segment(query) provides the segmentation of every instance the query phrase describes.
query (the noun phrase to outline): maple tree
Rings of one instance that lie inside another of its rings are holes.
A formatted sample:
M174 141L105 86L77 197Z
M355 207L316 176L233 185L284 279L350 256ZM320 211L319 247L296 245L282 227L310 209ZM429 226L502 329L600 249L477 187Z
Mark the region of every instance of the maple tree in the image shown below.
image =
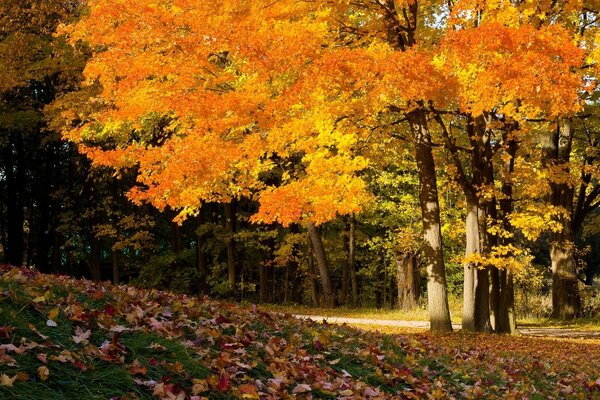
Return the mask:
M26 232L10 232L7 255L39 251L40 269L50 253L42 236L54 237L51 255L56 266L87 264L94 279L110 276L134 280L139 273L142 284L241 297L255 294L264 302L282 298L325 304L392 304L392 292L413 308L419 279L414 273L417 259L429 276L427 294L433 330L450 330L446 266L451 266L451 288L457 288L456 262L463 263L463 327L474 330L514 331L514 282L532 264L532 241L543 242L542 233L550 231L556 317L569 318L579 314L576 242L592 227L589 216L598 206L597 140L595 132L596 6L567 1L548 4L461 1L454 3L419 1L249 2L232 0L208 3L184 1L130 2L124 11L120 0L90 0L81 19L50 36L57 23L68 18L61 7L40 1L37 10L51 18L39 34L46 40L64 47L63 33L69 35L73 48L63 47L64 62L50 65L13 58L6 93L10 96L46 74L63 73L68 83L52 82L44 129L60 132L98 167L116 168L113 184L106 174L96 180L85 164L59 143L47 158L67 180L77 181L72 189L42 190L29 206L16 198L30 189L7 190L8 209L25 210L25 216L9 211L6 217L24 220L8 226L10 230L36 220L28 211L65 195L67 210L50 214L20 250L11 250ZM411 176L419 195L400 200L378 177L391 171ZM6 157L7 187L31 174ZM135 211L121 202L123 192L138 205L149 203L164 213L142 218L148 207ZM10 16L30 11L7 2ZM11 140L11 156L24 154L18 142ZM167 280L168 267L180 274L174 282ZM85 85L80 85L80 71L86 56ZM51 189L61 181L41 178ZM141 249L138 238L152 243ZM399 286L390 289L391 276ZM465 257L455 257L465 246ZM81 215L85 228L76 224Z
M418 51L407 51L401 60L388 56L395 50L403 51L414 45L414 37L406 44L373 42L372 48L323 49L328 40L336 40L329 15L340 10L301 3L247 4L233 2L207 6L172 3L166 4L143 3L129 8L128 14L114 15L114 4L109 1L92 3L89 15L69 31L71 35L103 50L88 63L85 71L89 79L101 82L102 91L96 102L103 104L97 111L77 118L89 122L67 134L96 164L122 167L139 166L138 185L129 194L136 201L149 201L161 209L167 206L181 209L179 219L195 213L203 201L226 201L259 190L260 209L254 221L290 223L303 220L309 230L327 301L332 305L333 297L325 254L315 225L357 210L367 198L364 182L355 174L366 166L366 159L352 148L368 131L361 128L388 104L381 104L383 84L397 84L396 90L407 89L402 95L407 103L421 104L427 94L408 90L413 84L410 79L372 84L381 69L374 63L386 61L383 70L395 68L397 60L407 65L420 61L427 70L427 63ZM405 112L411 123L422 185L421 204L424 215L426 262L429 273L429 295L434 329L450 329L434 168L429 134L423 106ZM173 114L174 122L163 128L159 144L138 135L143 119L151 113ZM292 162L293 171L282 170L280 186L266 186L258 179L261 171L277 169L276 160L300 157L300 163ZM279 60L294 47L294 61L283 68ZM227 18L235 18L236 32L229 30ZM106 140L115 142L108 150L98 147ZM148 44L147 37L160 37L159 43ZM196 55L198 62L190 66L190 52ZM168 52L168 68L164 66L163 52ZM390 12L390 3L377 10ZM197 35L207 38L198 46ZM281 38L276 41L269 40L273 34ZM417 8L409 11L416 17Z

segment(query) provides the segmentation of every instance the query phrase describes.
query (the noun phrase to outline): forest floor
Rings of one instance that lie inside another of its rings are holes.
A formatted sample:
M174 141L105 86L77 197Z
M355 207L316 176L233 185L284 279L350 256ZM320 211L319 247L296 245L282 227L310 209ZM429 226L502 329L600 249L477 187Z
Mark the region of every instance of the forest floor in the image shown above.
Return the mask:
M255 305L241 305L152 290L72 279L64 276L42 275L29 270L0 266L0 398L9 400L108 399L128 400L139 399L189 400L218 399L577 399L600 398L600 340L455 333L433 334L422 329L363 324L360 329L348 325L326 324L263 310Z
M360 327L365 325L423 329L429 328L427 311L419 308L409 311L386 309L358 308L329 308L270 305L265 307L270 311L293 315L299 318L307 318L319 322L326 321L333 324L346 324ZM578 319L566 322L547 318L531 318L517 321L517 330L519 334L531 336L543 336L581 338L600 338L600 321L591 319ZM455 304L451 312L454 330L461 330L460 317L460 305Z
M332 317L321 315L313 315L291 314L295 317L301 319L309 319L318 322L333 324L345 324L360 328L365 325L372 327L390 327L416 329L429 329L429 322L425 321L395 320L360 318ZM517 327L517 333L521 335L530 336L538 336L570 338L596 338L600 339L600 326L597 326L597 330L559 327L533 326ZM453 324L453 330L459 330L462 328L461 324Z

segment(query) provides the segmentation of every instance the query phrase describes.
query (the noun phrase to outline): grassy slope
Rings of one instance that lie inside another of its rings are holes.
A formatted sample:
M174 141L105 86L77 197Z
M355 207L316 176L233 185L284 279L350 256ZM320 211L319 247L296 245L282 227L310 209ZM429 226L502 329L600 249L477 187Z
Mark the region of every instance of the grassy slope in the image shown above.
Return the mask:
M343 326L323 325L265 313L251 306L244 307L184 296L38 274L29 271L0 267L0 399L119 399L154 398L172 399L295 398L336 399L397 398L583 398L600 397L600 382L597 366L600 362L600 341L559 340L481 335L411 333L389 334L363 331Z

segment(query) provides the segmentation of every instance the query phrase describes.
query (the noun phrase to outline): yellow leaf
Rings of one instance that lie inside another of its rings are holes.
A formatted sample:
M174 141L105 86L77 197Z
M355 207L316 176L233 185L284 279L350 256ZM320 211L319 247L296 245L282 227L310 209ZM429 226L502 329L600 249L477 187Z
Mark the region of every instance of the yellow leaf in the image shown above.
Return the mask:
M45 366L40 366L37 370L39 376L42 381L46 381L48 379L49 375L49 369Z
M61 310L57 307L55 307L49 312L48 317L49 319L54 320L55 320L58 315L60 311Z
M0 386L12 387L14 383L18 376L16 375L11 378L9 378L6 374L2 374L0 377Z

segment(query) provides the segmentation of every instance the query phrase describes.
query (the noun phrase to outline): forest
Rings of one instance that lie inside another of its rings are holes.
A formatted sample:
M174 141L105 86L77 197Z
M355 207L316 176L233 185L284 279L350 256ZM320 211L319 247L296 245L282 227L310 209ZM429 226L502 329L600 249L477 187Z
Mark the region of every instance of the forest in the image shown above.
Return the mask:
M452 331L451 310L465 331L515 333L517 318L548 317L561 321L600 317L600 109L598 81L600 70L600 4L593 0L514 1L494 0L355 0L351 1L233 0L205 1L183 0L1 0L0 5L0 239L3 263L51 273L247 303L324 307L428 310L432 331Z

